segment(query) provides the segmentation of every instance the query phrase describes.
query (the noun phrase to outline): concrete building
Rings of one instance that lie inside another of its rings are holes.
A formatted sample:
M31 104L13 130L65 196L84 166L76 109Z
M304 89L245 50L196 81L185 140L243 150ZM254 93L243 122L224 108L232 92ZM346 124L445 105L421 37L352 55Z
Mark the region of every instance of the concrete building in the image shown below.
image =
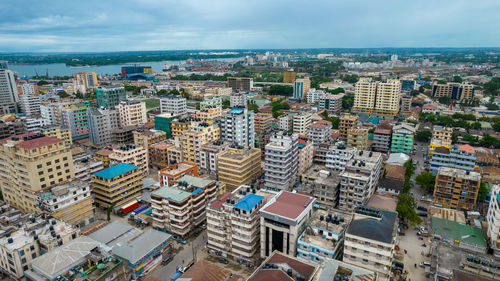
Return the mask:
M339 187L340 180L338 172L334 172L313 167L309 169L314 169L313 171L309 170L307 174L312 181L310 184L312 187L312 194L317 200L316 202L321 209L330 209L334 208L338 205L340 188ZM303 174L302 182L307 184Z
M213 120L222 116L222 108L220 107L216 107L214 108L202 108L198 111L196 111L195 115L196 119L203 120Z
M497 184L492 186L490 196L490 200L487 214L486 216L486 220L488 224L487 237L489 238L490 246L494 251L495 257L500 257L500 185Z
M293 71L284 71L283 74L283 83L294 83L294 82L296 78L296 73Z
M439 167L436 177L436 182L433 195L434 201L435 204L439 204L444 207L454 209L467 211L468 210L473 210L476 204L479 189L481 181L481 176L478 172L468 171L453 167Z
M21 120L16 120L14 121L9 121L2 123L0 123L0 139L6 138L15 135L26 133L26 129L23 121Z
M92 143L98 146L102 146L109 145L112 141L112 130L116 129L120 127L120 122L119 113L117 110L97 109L93 108L88 111L88 118L89 138Z
M18 89L18 93L20 94L27 95L35 95L39 94L38 87L39 86L27 83L25 83L20 85L21 89L21 93L20 93L19 92L19 87Z
M166 140L166 134L164 131L158 130L152 130L154 129L146 130L138 129L134 131L133 130L134 143L136 147L140 147L139 146L143 147L146 151L150 150L151 145L162 142Z
M285 114L285 115L280 116L278 117L279 129L286 132L292 130L292 123L293 117L290 115Z
M61 125L63 128L67 128L71 131L71 135L74 140L86 138L89 136L88 119L88 113L90 109L88 105L83 103L76 104L72 104L69 108L63 109L60 112Z
M35 132L40 131L41 128L46 125L45 120L46 119L40 118L28 118L22 117L22 119L21 119L24 123L26 131L31 132Z
M399 106L401 94L401 82L396 79L390 79L385 82L375 81L370 78L362 78L355 84L355 97L352 112L358 113L373 114L379 116L395 116L399 111Z
M263 149L265 146L269 141L270 133L271 135L272 125L273 119L272 114L262 113L256 113L254 116L254 122L255 140L258 145L259 148Z
M261 153L260 149L247 147L243 148L233 147L228 148L227 150L219 154L216 160L217 162L217 170L218 180L225 183L228 189L232 190L237 187L242 185L247 184L261 176Z
M166 134L166 138L171 138L172 136L172 122L177 119L179 118L179 116L170 114L171 113L162 113L164 114L159 114L154 116L154 119L155 129L164 131Z
M89 156L81 159L74 159L75 179L88 182L90 179L92 174L96 173L104 168L103 161L98 160L93 158L90 158Z
M338 172L343 172L347 164L354 156L358 149L351 147L347 147L344 142L338 142L333 145L329 145L325 157L324 164L326 168Z
M307 77L305 78L300 78L295 80L293 87L293 98L297 100L305 100L307 97L307 93L309 92L311 83L309 78Z
M7 61L0 61L0 115L11 113L17 113L17 104L19 101L19 96L15 79L14 72L8 69Z
M432 133L432 137L429 148L429 154L432 155L435 148L440 147L449 148L452 144L452 140L453 128L449 127L445 127L437 125L434 125L433 128Z
M233 108L223 115L220 121L221 138L226 141L232 142L236 145L241 146L255 147L255 132L254 115L253 111L249 111L245 108Z
M125 127L121 127L117 128L111 130L111 142L114 144L123 145L132 144L133 142L133 131L137 129L137 126L129 126Z
M368 148L368 131L367 129L359 128L352 128L348 130L347 141L347 147L359 149L357 150L367 150Z
M329 141L331 137L331 132L332 126L331 122L330 122L326 120L320 120L315 122L308 128L307 135L313 142L314 146L319 146L319 144Z
M125 88L120 86L104 86L96 88L96 93L97 107L107 109L115 109L121 101L126 99Z
M308 91L306 96L307 98L307 103L311 104L315 104L320 103L320 99L326 95L325 91L321 90L318 90L313 88Z
M305 135L311 125L312 121L312 113L305 112L301 112L293 115L292 120L292 127L293 133L301 135Z
M304 136L299 136L298 139L298 154L297 175L297 179L300 180L301 176L313 163L313 158L314 150L313 143L308 137Z
M391 152L401 152L410 155L412 151L413 147L413 142L416 131L415 125L408 123L400 123L402 124L394 125L393 129L391 141Z
M218 166L218 156L229 148L229 144L220 140L210 143L206 144L201 147L200 156L200 169L205 172L211 174L217 174Z
M341 112L342 108L342 99L345 95L344 93L340 93L335 95L330 94L326 94L319 98L319 109L326 109L329 113L334 114L338 114Z
M203 145L220 139L220 128L214 124L204 123L193 123L188 130L184 130L181 140L184 160L197 164L195 165L200 165L200 156L201 146Z
M432 92L432 98L448 97L454 100L460 100L458 101L467 100L472 100L474 97L474 85L467 82L460 83L455 83L437 84L433 85Z
M110 162L111 160L111 165L117 165L115 164L125 163L133 165L140 167L141 172L148 175L149 171L149 165L148 152L145 148L141 146L131 145L124 145L118 146L113 148L113 152L109 156Z
M222 108L222 97L218 96L205 96L203 101L200 102L200 109L207 108Z
M389 122L385 122L381 121L377 126L373 134L372 150L377 152L388 153L391 147L392 131L392 124L391 126Z
M375 272L337 260L328 259L324 263L323 262L319 268L315 278L312 280L318 281L343 280L340 278L350 278L347 280L366 281L377 281L377 275Z
M285 280L294 281L313 281L318 268L313 264L308 263L293 256L280 253L279 251L274 251L262 262L261 266L257 268L247 280L250 281L281 281Z
M280 132L272 135L269 142L265 148L265 185L270 188L277 190L288 190L293 186L295 178L297 174L298 164L298 136L295 134L289 134Z
M457 168L469 171L473 171L476 165L476 157L475 148L469 145L452 145L449 149L442 147L438 147L434 149L431 159L430 164L430 168L431 172L435 175L440 167L446 167Z
M343 262L364 268L377 273L378 280L390 280L391 271L397 236L397 214L398 213L365 206L358 206L355 210L353 218L345 234Z
M167 167L170 161L168 153L168 148L172 147L175 145L174 144L163 142L159 142L161 143L152 144L149 148L149 163L155 168L159 170Z
M342 114L340 118L339 127L339 135L341 139L346 140L348 135L348 130L351 128L357 127L359 118L357 115L346 114Z
M147 122L146 111L146 107L145 102L134 100L124 100L119 103L118 108L120 119L120 127L135 126L139 126L144 124Z
M144 177L143 171L137 166L125 163L121 163L100 171L94 174L91 180L91 189L97 207L106 208L113 206L118 206L125 203L142 194L142 181Z
M372 152L361 150L355 154L352 159L347 162L345 169L340 175L340 190L339 209L347 211L353 210L357 206L366 204L370 198L375 192L377 187L378 181L381 175L382 154L377 152Z
M411 111L412 96L409 94L403 94L401 97L400 113L410 113Z
M82 94L84 94L88 92L92 89L96 88L99 84L97 76L95 72L79 72L73 74L73 91L75 92L79 92Z
M187 111L187 99L179 95L170 94L165 96L160 97L160 107L161 113L169 113L173 115L181 115L186 113Z
M296 256L298 238L307 226L306 223L312 215L312 208L315 201L315 198L306 195L284 191L280 191L277 195L268 201L260 210L260 254L261 258L265 258L269 256L275 251L292 256Z
M247 94L244 92L240 92L238 93L232 93L230 96L230 107L233 108L237 107L240 108L246 108L247 106Z
M171 161L168 166L169 167L163 169L158 172L158 176L161 186L167 185L168 186L175 184L180 178L186 175L198 176L198 168L195 164L188 162L179 162Z
M61 128L57 126L45 126L41 128L40 127L40 132L46 136L53 137L60 139L63 139L69 148L72 144L71 130L65 128Z
M360 113L364 113L371 114L374 108L376 98L377 90L377 81L374 81L370 78L360 78L355 85L355 93L354 104L352 110L352 112Z
M401 92L404 93L411 93L411 91L415 90L416 85L416 81L414 80L400 80L401 82Z
M40 212L37 203L38 193L47 188L64 183L74 178L74 170L71 152L63 140L27 132L26 134L18 135L1 140L0 160L2 161L2 169L0 169L0 175L3 179L0 184L4 200L14 207L25 212Z
M240 77L228 77L227 79L227 83L229 88L232 88L233 92L242 91L250 91L253 87L253 80L252 78Z
M40 107L41 103L40 96L36 95L24 94L20 96L19 97L19 104L21 111L22 112L26 114L27 116L31 116L40 115Z

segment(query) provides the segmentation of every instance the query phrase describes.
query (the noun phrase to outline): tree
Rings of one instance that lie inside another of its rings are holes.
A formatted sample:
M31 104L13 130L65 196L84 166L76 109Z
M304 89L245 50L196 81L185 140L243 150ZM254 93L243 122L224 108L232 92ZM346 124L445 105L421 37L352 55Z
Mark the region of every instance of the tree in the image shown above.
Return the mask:
M489 82L485 83L483 87L485 95L486 94L496 94L499 92L500 88L500 78L498 77L493 77Z
M342 108L345 109L349 110L353 105L354 103L354 94L349 94L342 97Z
M476 145L476 144L478 141L478 137L468 134L466 134L462 136L462 140L467 142L471 145Z
M493 129L497 132L500 132L500 121L497 121L492 124Z
M284 85L273 85L270 87L269 94L271 95L288 96L292 96L293 92L293 88L292 86Z
M50 83L44 80L41 80L37 82L37 85L40 86L46 85L50 84Z
M349 83L353 84L357 82L359 79L359 77L357 75L353 74L351 75L345 75L341 77L342 80Z
M410 224L414 226L419 224L423 221L422 220L416 213L414 207L415 209L416 205L414 198L407 193L404 193L399 196L399 200L397 204L396 210L398 213L399 217L406 219L410 222Z
M480 185L480 187L478 191L478 199L479 201L483 201L485 200L488 193L488 190L486 184L483 180L481 180Z
M114 204L110 205L107 209L107 220L110 221L111 217L112 216L110 216L113 209L115 205L116 204Z
M421 142L429 142L431 140L432 136L432 132L428 130L424 130L424 131L417 132L415 137L416 139L417 140Z
M404 163L405 170L406 168L405 175L407 177L411 177L416 169L415 165L414 164L412 159L411 158Z
M424 172L420 174L415 178L417 184L421 185L427 189L427 190L431 190L434 188L435 184L435 176L431 175L433 174L429 172Z
M70 96L66 91L60 91L56 93L58 94L57 95L61 98L66 98Z
M457 134L453 132L451 138L453 144L456 144L458 141L458 136Z
M480 146L487 147L500 148L500 140L488 134L487 134L480 140L479 144Z
M477 129L481 129L481 123L479 122L475 122L473 123L472 123L471 127L474 129L479 130Z
M499 108L499 106L498 105L493 103L490 103L486 105L487 109L490 110L498 110Z
M168 90L162 89L158 91L157 94L158 96L165 95L169 92L166 91Z
M223 100L222 104L224 109L228 108L230 105L230 101L228 100Z
M453 82L458 83L462 83L463 79L459 76L454 76L453 78Z
M446 105L451 105L452 100L451 99L450 97L444 96L443 97L439 97L438 100L439 103Z
M196 106L196 110L200 110L201 106L202 105L198 104Z
M342 88L337 88L333 90L327 90L327 92L328 92L335 95L335 94L344 93L345 93L345 90Z
M255 101L248 101L248 109L254 111L256 113L260 112L259 111L259 108L258 107L255 103Z

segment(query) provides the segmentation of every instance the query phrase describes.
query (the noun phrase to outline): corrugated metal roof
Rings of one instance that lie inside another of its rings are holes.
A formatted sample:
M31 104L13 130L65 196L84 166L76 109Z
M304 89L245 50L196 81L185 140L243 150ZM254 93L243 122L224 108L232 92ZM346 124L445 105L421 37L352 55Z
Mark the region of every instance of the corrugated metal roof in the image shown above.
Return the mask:
M139 168L138 166L133 165L126 163L122 163L115 165L108 168L100 171L94 174L96 176L101 177L107 179L111 179L123 174Z

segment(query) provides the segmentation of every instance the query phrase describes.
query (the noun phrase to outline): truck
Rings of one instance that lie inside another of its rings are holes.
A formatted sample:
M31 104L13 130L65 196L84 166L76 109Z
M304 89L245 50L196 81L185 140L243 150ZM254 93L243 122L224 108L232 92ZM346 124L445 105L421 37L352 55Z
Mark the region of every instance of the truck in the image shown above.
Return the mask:
M137 200L134 200L130 202L124 205L123 205L118 209L117 214L122 217L133 210L138 207L139 204Z
M148 204L144 204L134 209L130 215L130 218L134 218L134 216L140 213L148 208Z

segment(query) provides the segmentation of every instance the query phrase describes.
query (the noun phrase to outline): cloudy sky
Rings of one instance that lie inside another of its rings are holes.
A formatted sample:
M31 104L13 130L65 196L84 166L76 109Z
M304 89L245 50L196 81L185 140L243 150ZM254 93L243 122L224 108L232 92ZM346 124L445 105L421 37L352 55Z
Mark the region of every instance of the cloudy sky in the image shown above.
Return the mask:
M224 49L253 48L304 48L353 47L493 47L500 46L500 0L331 0L286 1L278 0L55 0L51 1L37 0L0 0L0 52L13 51L66 51L75 52L145 50Z

